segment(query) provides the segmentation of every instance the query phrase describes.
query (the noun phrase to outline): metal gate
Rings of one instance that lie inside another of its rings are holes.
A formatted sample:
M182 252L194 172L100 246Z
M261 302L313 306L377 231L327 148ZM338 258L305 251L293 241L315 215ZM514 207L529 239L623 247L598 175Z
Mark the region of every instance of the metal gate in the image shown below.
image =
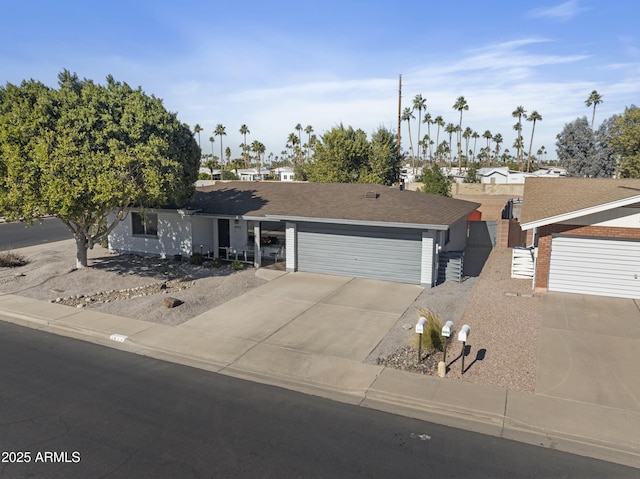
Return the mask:
M298 270L302 271L377 279L416 284L421 284L422 233L417 230L400 230L392 228L359 227L342 225L302 224L298 225L297 247Z
M640 241L634 240L592 238L562 235L552 237L548 287L549 291L565 292L626 298L640 299Z

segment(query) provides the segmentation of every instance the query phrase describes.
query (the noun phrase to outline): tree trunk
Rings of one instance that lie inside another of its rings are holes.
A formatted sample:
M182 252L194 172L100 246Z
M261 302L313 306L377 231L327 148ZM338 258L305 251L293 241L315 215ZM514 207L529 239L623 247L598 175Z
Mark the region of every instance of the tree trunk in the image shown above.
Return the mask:
M76 268L80 269L88 266L88 262L87 258L88 254L88 243L86 237L77 235L76 234L75 239L77 248L76 257Z

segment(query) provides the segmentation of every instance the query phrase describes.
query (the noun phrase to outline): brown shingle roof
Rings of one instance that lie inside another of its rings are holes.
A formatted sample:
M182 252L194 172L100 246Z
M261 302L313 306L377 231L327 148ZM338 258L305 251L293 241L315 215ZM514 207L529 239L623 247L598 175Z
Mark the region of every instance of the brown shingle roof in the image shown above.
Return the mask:
M522 213L520 220L522 224L535 222L607 204L640 196L640 179L612 179L590 178L536 178L530 177L525 179Z
M478 208L480 204L445 197L377 185L317 183L260 182L216 182L214 185L198 188L193 200L188 204L189 208L200 209L203 214L230 216L252 216L256 217L277 216L347 220L357 222L378 222L449 226Z

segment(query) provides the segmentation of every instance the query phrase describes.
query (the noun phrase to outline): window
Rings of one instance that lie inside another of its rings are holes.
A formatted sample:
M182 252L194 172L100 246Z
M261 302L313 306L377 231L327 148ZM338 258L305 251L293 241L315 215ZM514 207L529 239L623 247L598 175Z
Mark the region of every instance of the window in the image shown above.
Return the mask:
M151 213L141 214L133 211L131 216L132 222L132 227L133 235L142 236L150 236L157 237L157 224L158 226L157 214Z

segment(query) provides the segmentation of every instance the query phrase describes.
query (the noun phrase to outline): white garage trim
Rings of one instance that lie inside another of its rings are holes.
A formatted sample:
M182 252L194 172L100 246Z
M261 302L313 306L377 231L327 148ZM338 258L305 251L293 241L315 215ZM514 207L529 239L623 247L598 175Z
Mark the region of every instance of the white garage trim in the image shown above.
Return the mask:
M640 240L609 239L560 235L552 237L549 273L548 290L553 291L637 299L640 299Z

